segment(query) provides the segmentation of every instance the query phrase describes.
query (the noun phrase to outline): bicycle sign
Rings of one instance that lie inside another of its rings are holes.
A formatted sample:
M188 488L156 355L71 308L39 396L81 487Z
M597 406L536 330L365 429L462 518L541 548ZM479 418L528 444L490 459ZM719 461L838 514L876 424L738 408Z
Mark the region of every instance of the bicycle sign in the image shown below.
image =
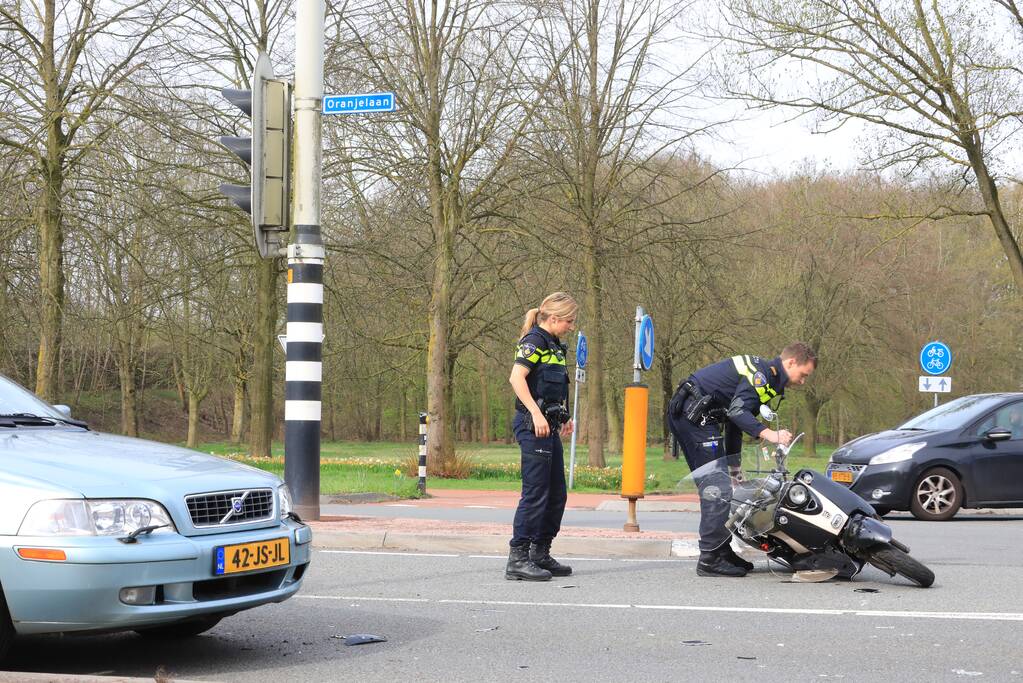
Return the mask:
M920 364L922 369L930 375L942 375L950 370L952 363L952 353L948 346L939 341L933 341L922 347L920 354Z

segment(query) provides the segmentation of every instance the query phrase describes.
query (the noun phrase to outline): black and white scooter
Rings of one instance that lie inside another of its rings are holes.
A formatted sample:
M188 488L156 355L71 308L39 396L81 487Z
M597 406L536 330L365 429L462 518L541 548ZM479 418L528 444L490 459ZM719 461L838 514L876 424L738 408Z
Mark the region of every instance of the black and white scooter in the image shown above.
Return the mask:
M824 474L808 469L801 469L790 479L786 464L788 453L803 434L799 434L788 446L778 445L772 453L764 447L763 458L774 467L768 472L760 472L760 458L746 456L742 464L745 475L756 474L758 478L738 480L729 476L728 458L721 458L697 469L683 480L680 488L697 492L706 504L729 504L732 511L725 525L738 541L766 553L769 558L793 570L796 581L824 581L835 577L850 579L861 571L865 564L870 564L892 576L901 575L921 587L931 587L935 577L931 570L909 555L909 548L894 539L891 528L878 517L869 503L845 487L830 481ZM777 415L764 405L761 415L777 425Z

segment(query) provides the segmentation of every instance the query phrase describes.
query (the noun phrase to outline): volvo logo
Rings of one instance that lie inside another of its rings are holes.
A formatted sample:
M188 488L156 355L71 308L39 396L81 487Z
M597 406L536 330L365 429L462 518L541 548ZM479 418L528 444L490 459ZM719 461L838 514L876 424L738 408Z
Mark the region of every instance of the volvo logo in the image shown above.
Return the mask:
M220 524L225 524L234 516L243 512L244 508L244 503L251 491L245 491L240 497L232 497L230 500L230 509L225 516L221 519Z

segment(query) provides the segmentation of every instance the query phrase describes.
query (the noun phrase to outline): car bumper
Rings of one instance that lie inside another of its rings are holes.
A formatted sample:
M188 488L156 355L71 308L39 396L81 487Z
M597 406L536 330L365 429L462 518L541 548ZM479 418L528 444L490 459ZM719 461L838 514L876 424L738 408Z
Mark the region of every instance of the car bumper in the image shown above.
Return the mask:
M873 505L899 510L907 510L912 486L912 461L908 461L878 465L853 465L846 463L829 463L826 473L830 479L835 480L833 473L857 468L862 468L855 472L853 482L841 482L867 501Z
M82 631L117 631L161 625L205 615L233 613L267 603L284 601L298 591L310 558L312 533L307 525L287 519L276 527L187 538L173 533L141 536L136 544L123 544L115 538L79 537L0 537L0 576L11 617L18 634ZM290 563L269 569L217 577L213 572L217 547L288 537ZM25 560L16 554L19 547L59 548L65 551L67 558L64 562ZM155 604L131 605L120 601L122 588L155 586Z

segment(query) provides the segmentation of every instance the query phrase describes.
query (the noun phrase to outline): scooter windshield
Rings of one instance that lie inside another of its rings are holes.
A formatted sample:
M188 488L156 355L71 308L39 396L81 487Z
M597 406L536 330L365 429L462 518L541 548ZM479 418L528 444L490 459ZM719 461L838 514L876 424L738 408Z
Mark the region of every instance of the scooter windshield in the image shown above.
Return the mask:
M756 453L748 449L740 456L727 456L709 462L694 470L680 481L676 488L681 493L694 495L699 501L702 509L707 507L728 506L732 514L741 509L743 521L752 527L747 531L755 533L769 529L773 523L773 515L769 514L781 486L782 479L779 474L784 465L784 455L779 459L777 450L768 452L766 457L759 446ZM761 510L766 514L757 514Z

